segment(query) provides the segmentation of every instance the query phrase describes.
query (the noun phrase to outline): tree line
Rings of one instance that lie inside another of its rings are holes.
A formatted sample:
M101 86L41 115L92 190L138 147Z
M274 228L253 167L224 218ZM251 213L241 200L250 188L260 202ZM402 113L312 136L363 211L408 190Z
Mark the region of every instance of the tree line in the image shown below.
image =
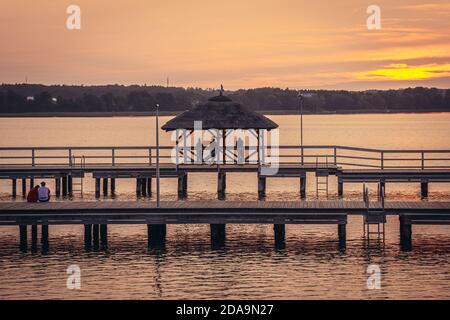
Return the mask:
M185 88L154 86L128 86L118 85L96 86L71 86L57 85L51 86L27 84L2 84L0 88L0 114L43 113L97 112L152 112L156 103L160 105L160 111L175 112L183 111L218 94L218 90L194 88ZM303 100L303 107L305 112L321 113L399 112L450 111L450 89L444 89L417 87L395 90L379 90L357 91L333 90L305 90L301 92L313 94ZM225 92L231 99L244 105L252 110L266 112L298 112L299 108L298 91L291 89L269 88L258 88Z

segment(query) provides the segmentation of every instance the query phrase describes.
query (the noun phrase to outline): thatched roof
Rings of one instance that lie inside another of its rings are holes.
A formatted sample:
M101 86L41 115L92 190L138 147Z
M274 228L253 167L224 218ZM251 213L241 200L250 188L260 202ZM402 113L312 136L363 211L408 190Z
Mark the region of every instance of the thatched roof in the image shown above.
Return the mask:
M230 98L223 96L221 91L220 95L209 99L207 103L198 105L190 110L184 112L166 123L162 128L167 131L182 129L194 130L194 121L202 121L202 127L204 130L209 129L264 129L269 130L277 128L277 124L263 115L256 112L252 111L237 103L233 102Z

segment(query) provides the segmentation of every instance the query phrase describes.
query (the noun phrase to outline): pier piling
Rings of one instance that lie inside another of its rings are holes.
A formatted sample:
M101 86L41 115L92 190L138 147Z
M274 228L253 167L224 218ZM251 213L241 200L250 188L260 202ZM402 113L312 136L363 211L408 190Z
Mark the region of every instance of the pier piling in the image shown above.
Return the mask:
M152 178L150 177L148 178L147 179L147 193L150 198L152 195Z
M142 179L138 178L136 180L136 197L139 197L137 198L141 197L142 192L141 187L141 180Z
M100 182L101 184L100 178L95 178L95 197L98 198L100 197Z
M41 227L41 240L42 248L43 252L47 252L49 247L49 226L44 224L42 224Z
M224 224L212 224L210 225L211 235L211 245L214 247L222 247L225 245L226 235L226 225Z
M343 180L340 176L338 179L338 196L341 200L342 199L344 194L343 184Z
M344 249L345 249L346 245L346 224L338 224L338 232L339 244L339 248Z
M55 178L55 193L56 197L60 197L61 195L61 179L62 178L59 177Z
M68 194L67 185L68 187L67 176L63 176L62 179L62 193L63 197L67 197Z
M148 196L147 195L147 191L146 178L142 178L140 179L141 195L144 197Z
M94 250L98 250L99 246L99 224L93 224L93 242Z
M421 199L423 200L428 199L428 181L422 181L421 184Z
M218 198L219 200L223 200L225 199L226 183L226 172L221 171L219 172L218 173Z
M21 225L19 226L20 240L20 249L22 252L26 252L27 250L28 245L27 238L27 225Z
M116 185L116 180L115 178L111 178L110 185L111 195L113 196L115 195Z
M107 232L107 224L101 224L100 227L100 244L102 248L106 248L107 246L108 241Z
M261 200L265 199L266 195L266 177L264 176L259 176L258 179L258 199Z
M16 179L12 179L12 196L14 199L17 195L17 181Z
M154 247L161 247L165 245L166 235L166 225L164 224L149 224L148 226L147 224L148 234L148 246L149 248Z
M90 250L92 246L92 224L85 224L84 227L84 245L86 250Z
M187 174L185 173L183 173L178 176L178 198L181 199L185 199L187 196Z
M103 178L103 196L107 196L108 194L108 178Z
M400 218L400 241L401 249L404 251L410 251L412 248L412 225L410 221L406 218L404 216L400 215L399 220Z
M31 225L31 231L32 251L36 251L37 247L37 237L38 229L36 224L32 224L34 225Z
M69 196L73 196L73 179L71 175L69 175L67 179L68 189L68 194Z
M306 174L301 176L300 177L300 198L302 199L306 199Z
M274 224L274 232L275 246L278 248L284 248L285 244L285 224Z
M25 199L26 195L26 178L22 178L22 185L21 183L22 189L22 195Z

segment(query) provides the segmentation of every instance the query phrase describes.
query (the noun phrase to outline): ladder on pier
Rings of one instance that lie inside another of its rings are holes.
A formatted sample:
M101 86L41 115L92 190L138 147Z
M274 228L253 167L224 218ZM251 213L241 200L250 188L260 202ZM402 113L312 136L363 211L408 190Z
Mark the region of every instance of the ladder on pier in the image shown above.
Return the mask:
M386 214L384 208L384 187L379 186L380 193L379 195L381 199L381 208L370 208L369 201L369 195L368 188L363 184L363 193L364 201L366 205L366 211L363 218L363 230L364 237L369 244L372 235L375 235L378 241L382 241L383 245L385 244L385 234Z
M329 173L328 169L319 169L319 162L317 157L316 159L316 166L317 168L315 173L316 177L316 197L319 198L320 194L324 194L328 200L329 180ZM326 167L328 167L328 159L326 156Z
M71 172L76 174L72 177L72 193L79 193L82 197L83 195L84 174L82 169L86 168L85 167L85 156L81 156L80 159L79 163L77 164L75 155L74 157L73 155L73 166L77 167L77 165L80 169L79 171L73 170Z

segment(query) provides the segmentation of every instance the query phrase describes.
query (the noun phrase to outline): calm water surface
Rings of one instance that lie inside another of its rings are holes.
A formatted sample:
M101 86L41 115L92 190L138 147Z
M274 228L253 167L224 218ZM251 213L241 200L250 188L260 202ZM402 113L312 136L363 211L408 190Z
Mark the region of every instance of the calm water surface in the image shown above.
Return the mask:
M16 227L0 227L0 299L24 298L43 299L113 298L159 299L208 298L216 299L247 298L302 299L309 298L393 299L398 298L450 299L450 229L445 226L414 226L413 251L405 254L399 250L398 221L394 216L388 219L385 248L373 242L368 247L362 237L362 222L360 217L350 217L347 229L347 250L338 250L336 226L287 226L286 246L283 250L274 248L272 227L264 225L227 225L227 241L224 249L212 249L209 240L209 227L204 225L169 226L166 247L160 250L147 250L146 226L109 226L109 246L106 252L85 252L83 248L83 231L81 226L50 226L50 251L46 254L38 252L20 253L18 249L18 232ZM329 115L305 117L305 144L343 145L372 148L407 149L450 149L450 114L394 115ZM143 145L154 144L153 118L60 118L4 119L0 120L0 146L34 146ZM254 174L228 174L227 179L227 200L257 200L257 182ZM214 174L194 174L189 176L188 200L216 199L216 178ZM269 179L267 200L298 200L299 187L297 179ZM298 116L271 116L280 126L280 143L293 145L299 142ZM387 184L388 199L418 200L418 184ZM379 264L382 275L382 287L379 291L366 289L367 267L371 264ZM134 180L122 180L117 183L117 199L104 198L100 201L119 201L134 198ZM82 290L68 290L66 268L73 264L80 266L82 274ZM434 200L450 200L450 187L444 184L430 184L430 197ZM163 200L176 199L176 180L162 180ZM346 199L361 199L361 184L345 186ZM0 179L0 200L9 201L10 183ZM86 179L84 200L94 201L92 179ZM309 177L307 186L308 198L314 198L315 184L314 177ZM171 145L169 134L162 134L162 144ZM330 193L335 196L335 181L330 179ZM162 123L170 118L162 117Z

